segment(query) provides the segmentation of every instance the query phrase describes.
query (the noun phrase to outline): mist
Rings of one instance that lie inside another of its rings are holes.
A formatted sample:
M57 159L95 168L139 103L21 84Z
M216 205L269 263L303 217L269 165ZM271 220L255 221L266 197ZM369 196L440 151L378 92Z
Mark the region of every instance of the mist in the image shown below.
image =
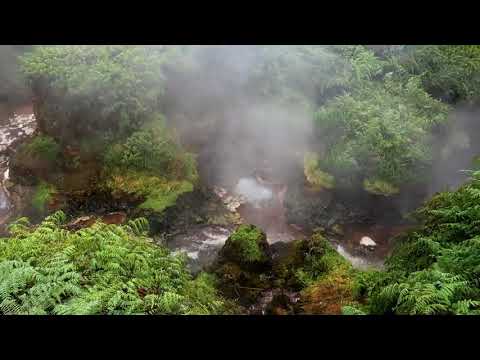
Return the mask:
M208 182L224 184L233 186L238 177L249 176L256 168L270 167L277 177L283 182L295 173L301 165L302 157L311 142L313 133L312 110L301 103L287 102L281 96L263 96L259 88L269 80L255 78L259 70L266 65L266 60L261 51L262 46L231 46L201 47L197 46L192 48L197 77L186 77L182 74L175 76L168 84L167 93L170 100L166 106L167 117L174 127L178 129L186 143L191 145L199 154L199 161L204 177ZM315 101L312 93L310 101Z

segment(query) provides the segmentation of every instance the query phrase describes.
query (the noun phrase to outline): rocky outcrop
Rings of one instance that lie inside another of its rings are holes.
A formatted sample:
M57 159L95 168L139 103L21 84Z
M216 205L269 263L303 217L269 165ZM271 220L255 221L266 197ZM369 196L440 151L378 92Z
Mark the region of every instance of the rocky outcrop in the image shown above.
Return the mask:
M270 281L272 265L272 259L269 245L266 238L266 234L260 229L252 225L241 225L227 240L220 251L217 259L212 267L212 271L216 274L219 280L220 289L227 297L234 298L240 297L240 302L244 305L252 305L261 293L270 287Z

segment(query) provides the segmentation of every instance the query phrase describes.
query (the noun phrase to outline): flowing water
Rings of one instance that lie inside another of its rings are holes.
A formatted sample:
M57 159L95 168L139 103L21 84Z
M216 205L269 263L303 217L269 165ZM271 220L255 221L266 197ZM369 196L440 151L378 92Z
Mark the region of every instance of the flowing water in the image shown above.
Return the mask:
M217 195L226 201L226 207L233 212L238 211L244 222L258 226L266 233L268 242L272 244L279 242L288 242L305 237L305 233L297 225L287 223L283 199L287 190L285 185L269 183L254 177L239 178L230 195L226 189L216 190ZM385 258L390 254L394 244L393 238L411 228L407 225L389 226L385 225L349 224L343 227L344 235L329 239L340 255L350 261L354 267L363 269L371 267L382 268ZM176 235L168 242L168 246L173 250L185 253L189 259L191 269L195 272L212 263L221 248L233 230L233 227L227 227L207 225L199 225L189 229L186 233ZM372 245L368 246L360 244L363 238L367 238Z
M341 255L351 262L354 267L364 269L371 267L382 268L385 260L390 254L395 244L395 237L403 233L412 228L412 225L402 225L390 226L377 224L373 225L359 224L351 224L344 227L345 235L340 238L333 241L334 246ZM362 245L362 239L369 241L373 241L373 246Z
M0 147L0 225L2 225L8 218L12 208L12 205L9 199L9 195L6 184L9 178L9 164L8 153L10 149L30 135L32 135L36 127L35 117L33 113L33 109L31 105L27 105L15 109L12 116L0 119Z
M195 273L199 271L203 268L211 264L215 259L219 251L223 246L232 231L233 230L225 227L210 225L200 225L188 229L187 233L177 235L167 242L167 246L172 250L178 253L183 252L188 258L188 264L191 271Z

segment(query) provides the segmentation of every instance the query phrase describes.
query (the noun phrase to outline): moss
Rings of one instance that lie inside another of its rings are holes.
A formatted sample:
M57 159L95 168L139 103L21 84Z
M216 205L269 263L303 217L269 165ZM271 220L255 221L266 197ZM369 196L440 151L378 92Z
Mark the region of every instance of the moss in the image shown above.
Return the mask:
M317 154L311 153L307 153L304 157L304 173L307 180L311 185L318 189L330 189L334 188L335 184L335 178L331 175L323 171L319 167L319 163Z
M167 180L161 177L142 172L126 171L122 173L116 170L106 181L106 186L113 196L120 197L126 194L145 199L138 208L152 210L156 212L161 212L167 208L175 204L178 197L184 193L193 191L193 184L187 181Z
M368 179L365 179L363 183L364 190L371 193L378 195L389 196L396 194L399 192L399 188L388 182L381 180L376 179L372 180Z
M296 271L303 266L305 257L304 242L303 240L296 240L291 242L276 246L280 246L284 247L284 250L280 249L277 252L277 256L274 258L273 263L274 285L277 287L285 287L292 288L299 291L302 287L298 282L296 275Z
M302 305L303 311L308 314L342 314L342 307L354 304L353 293L353 285L352 272L346 267L341 266L334 269L326 274L320 279L307 288L301 293Z
M145 209L149 209L157 212L161 212L167 208L171 206L175 205L177 199L180 195L184 193L193 191L193 186L190 182L186 181L182 181L178 182L169 182L152 190L148 195L146 200L138 208Z
M321 234L315 232L310 239L304 241L303 246L303 251L306 253L303 266L296 271L296 275L297 281L305 287L307 287L336 269L342 268L350 271L352 268L349 262L341 256Z
M335 250L324 237L315 233L310 241L310 254L307 255L304 266L297 275L303 276L303 280L306 287L301 294L303 312L310 314L341 314L343 306L355 304L353 293L355 272L350 263L339 254Z
M32 200L32 204L33 208L42 213L44 212L48 203L52 200L52 196L57 190L51 185L45 182L40 182L37 186Z
M229 245L233 248L240 258L242 262L256 262L264 260L265 256L263 249L261 247L261 243L265 241L265 234L258 228L252 225L240 225L237 229L228 239Z

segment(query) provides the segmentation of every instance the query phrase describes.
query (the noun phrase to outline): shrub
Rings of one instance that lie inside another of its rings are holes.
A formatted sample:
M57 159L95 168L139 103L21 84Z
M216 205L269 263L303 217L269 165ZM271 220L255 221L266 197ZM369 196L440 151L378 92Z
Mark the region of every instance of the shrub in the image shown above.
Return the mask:
M379 195L383 195L387 196L396 194L399 192L399 188L394 186L391 184L387 182L380 180L373 180L365 179L364 182L364 189L368 192Z
M187 192L193 191L193 184L185 180L168 180L162 177L142 172L116 170L109 174L105 182L106 189L111 192L113 196L122 196L126 194L139 198L143 198L144 202L139 205L140 208L145 209L152 210L159 213L168 207L173 206L180 195Z
M175 179L185 179L193 183L197 180L198 176L196 168L196 162L193 155L184 151L171 132L166 127L164 117L157 115L140 130L134 133L122 144L115 144L109 147L105 154L104 159L105 165L109 171L116 168L127 170L141 171L147 173L159 175L166 178Z
M23 58L22 64L23 71L39 100L37 118L41 130L66 142L78 143L82 138L95 137L109 142L113 138L120 138L140 127L157 108L159 99L164 89L164 77L162 73L162 65L171 60L169 48L162 50L144 46L116 46L39 46Z
M20 150L30 157L37 158L51 162L55 162L58 158L60 154L61 150L60 146L52 137L43 135L39 135L34 137L31 141L24 144Z
M433 125L445 121L448 108L444 105L430 97L420 88L419 78L410 78L405 84L387 76L384 83L370 82L353 90L352 93L335 98L317 111L315 121L327 150L320 160L324 170L334 174L351 172L359 178L375 179L395 187L409 181L418 181L422 176L426 177L431 163L430 132Z
M304 157L304 173L306 178L308 182L316 188L321 189L330 189L334 187L335 183L335 178L331 175L319 169L319 161L317 155L313 153L306 153Z
M357 277L355 291L357 296L367 299L368 312L376 314L423 314L427 315L438 314L480 314L480 283L478 279L480 262L478 253L480 213L478 204L480 180L480 172L473 172L471 181L457 190L439 193L415 213L422 226L407 234L402 242L398 244L386 262L386 272L382 273L378 272L364 273Z
M414 47L407 55L402 62L403 67L411 73L420 75L424 86L428 92L438 97L450 102L467 101L477 101L480 94L480 46L476 45L430 45Z

